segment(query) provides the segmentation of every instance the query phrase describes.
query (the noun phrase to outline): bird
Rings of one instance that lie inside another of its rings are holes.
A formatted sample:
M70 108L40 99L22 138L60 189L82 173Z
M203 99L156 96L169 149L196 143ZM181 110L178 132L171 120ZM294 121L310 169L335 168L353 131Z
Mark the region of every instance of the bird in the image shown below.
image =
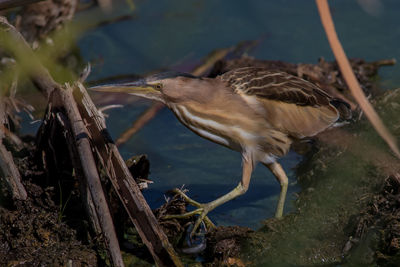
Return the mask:
M327 129L334 126L337 122L350 118L351 114L350 105L341 99L332 97L316 85L299 77L280 71L267 69L262 67L243 67L234 69L213 78L199 77L190 74L179 72L167 72L155 74L142 79L122 83L99 85L89 89L102 92L122 92L162 102L174 113L179 121L197 135L241 153L242 159L242 174L240 182L232 191L208 203L200 203L190 198L180 189L173 190L180 195L189 203L198 208L193 211L177 215L167 215L165 219L176 218L186 218L190 216L198 215L191 234L192 236L203 220L212 224L206 215L217 207L241 195L245 194L249 187L252 172L258 162L266 166L276 178L281 188L276 208L275 217L282 218L288 186L288 178L278 160L287 154L292 143L297 140L314 136Z

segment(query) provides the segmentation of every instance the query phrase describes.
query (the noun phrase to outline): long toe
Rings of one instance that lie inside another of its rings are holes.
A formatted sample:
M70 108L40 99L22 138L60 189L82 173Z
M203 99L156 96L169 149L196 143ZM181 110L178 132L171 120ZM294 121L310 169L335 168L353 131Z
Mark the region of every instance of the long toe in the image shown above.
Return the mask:
M171 192L176 194L182 197L184 200L185 201L189 204L196 207L201 208L202 206L202 204L192 199L185 194L181 189L176 188L172 190L171 191Z
M215 226L212 222L207 216L207 215L209 211L209 207L205 204L200 204L201 208L182 214L177 214L167 215L161 218L165 220L172 219L187 219L194 216L198 216L191 232L191 235L195 234L198 228L203 220L208 229L215 228Z
M201 223L203 220L207 227L207 229L214 228L215 228L215 226L212 222L207 216L208 212L212 210L213 206L209 203L203 204L196 201L187 196L182 190L176 188L171 191L176 194L177 194L183 198L185 202L186 202L191 205L197 207L195 210L181 214L166 215L161 219L187 219L193 216L198 216L191 232L191 237L195 234Z
M188 212L187 212L183 214L172 214L166 215L161 218L165 219L187 219L195 215L201 215L202 211L203 213L203 208L198 208L198 209Z

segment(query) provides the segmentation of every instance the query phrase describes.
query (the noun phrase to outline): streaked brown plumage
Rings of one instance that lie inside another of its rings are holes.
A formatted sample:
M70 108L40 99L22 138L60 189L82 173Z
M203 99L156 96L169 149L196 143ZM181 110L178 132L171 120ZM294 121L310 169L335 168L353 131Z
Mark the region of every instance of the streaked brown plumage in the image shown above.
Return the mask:
M248 188L252 171L256 162L261 162L271 170L281 184L281 191L277 207L276 217L282 216L288 181L285 172L276 160L287 153L293 140L313 136L333 125L340 117L345 118L349 117L350 112L349 105L342 100L333 98L313 84L300 78L282 72L272 71L262 68L245 67L233 70L215 78L200 78L180 73L159 74L140 81L129 83L99 86L91 89L98 91L115 92L124 92L158 100L166 104L183 124L199 135L212 141L242 153L243 169L242 180L236 188L227 194L209 203L201 204L190 199L180 191L175 190L199 209L184 215L172 215L167 217L179 218L199 213L199 217L194 227L193 233L210 210L246 192Z

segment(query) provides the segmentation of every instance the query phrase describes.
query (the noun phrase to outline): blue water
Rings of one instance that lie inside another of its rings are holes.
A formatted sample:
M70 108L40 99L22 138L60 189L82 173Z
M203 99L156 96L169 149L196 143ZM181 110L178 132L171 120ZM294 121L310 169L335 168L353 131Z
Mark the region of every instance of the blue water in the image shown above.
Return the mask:
M233 1L211 0L173 1L134 0L135 8L131 10L125 1L113 1L114 7L112 14L106 15L98 9L90 12L99 22L105 17L115 17L130 14L132 19L107 25L85 32L78 44L84 60L92 62L93 70L89 79L94 80L120 74L142 74L158 69L181 69L188 71L213 50L231 46L245 40L261 40L261 43L248 54L260 59L281 60L296 63L315 63L320 56L332 61L333 56L323 31L314 1L283 0L279 1ZM201 202L212 200L234 188L241 178L241 158L239 154L200 138L180 124L168 109L164 109L120 150L125 159L137 154L147 154L151 162L151 179L155 181L145 193L146 198L154 209L163 203L165 190L184 185L190 190L189 195ZM381 1L381 6L373 7L369 13L364 11L356 1L346 0L335 0L330 3L338 34L349 57L358 57L370 60L400 58L400 33L399 20L400 2L393 0ZM279 190L279 185L265 167L259 165L255 171L247 194L218 208L211 213L211 218L218 224L233 224L258 228L263 219L273 216ZM150 101L137 101L119 109L109 111L108 127L115 139L150 105ZM290 183L286 210L292 210L293 192L299 191L293 171L301 157L292 152L281 161L289 177ZM400 83L399 66L382 68L381 73L381 87L389 89L396 87ZM84 12L76 17L77 22L85 16Z

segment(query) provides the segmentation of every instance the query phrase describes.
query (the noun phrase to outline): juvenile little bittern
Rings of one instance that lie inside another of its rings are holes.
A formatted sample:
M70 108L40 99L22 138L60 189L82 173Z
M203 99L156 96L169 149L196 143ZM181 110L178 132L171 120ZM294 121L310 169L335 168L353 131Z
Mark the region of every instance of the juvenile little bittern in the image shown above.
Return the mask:
M170 108L181 122L195 133L207 139L237 151L241 152L243 165L242 180L235 189L219 198L206 204L200 204L188 198L183 192L178 192L187 200L199 208L195 211L182 215L173 216L177 218L197 214L199 215L192 232L196 230L209 211L224 203L233 199L247 191L252 171L256 163L260 162L267 166L281 184L281 190L275 214L278 218L282 216L288 184L288 179L277 159L287 153L293 140L313 136L331 126L341 117L347 117L350 113L349 105L342 100L333 98L310 82L286 73L259 68L247 67L233 70L214 78L201 78L182 73L168 73L158 74L139 81L124 83L98 86L90 89L105 92L122 92L157 100L162 102Z

